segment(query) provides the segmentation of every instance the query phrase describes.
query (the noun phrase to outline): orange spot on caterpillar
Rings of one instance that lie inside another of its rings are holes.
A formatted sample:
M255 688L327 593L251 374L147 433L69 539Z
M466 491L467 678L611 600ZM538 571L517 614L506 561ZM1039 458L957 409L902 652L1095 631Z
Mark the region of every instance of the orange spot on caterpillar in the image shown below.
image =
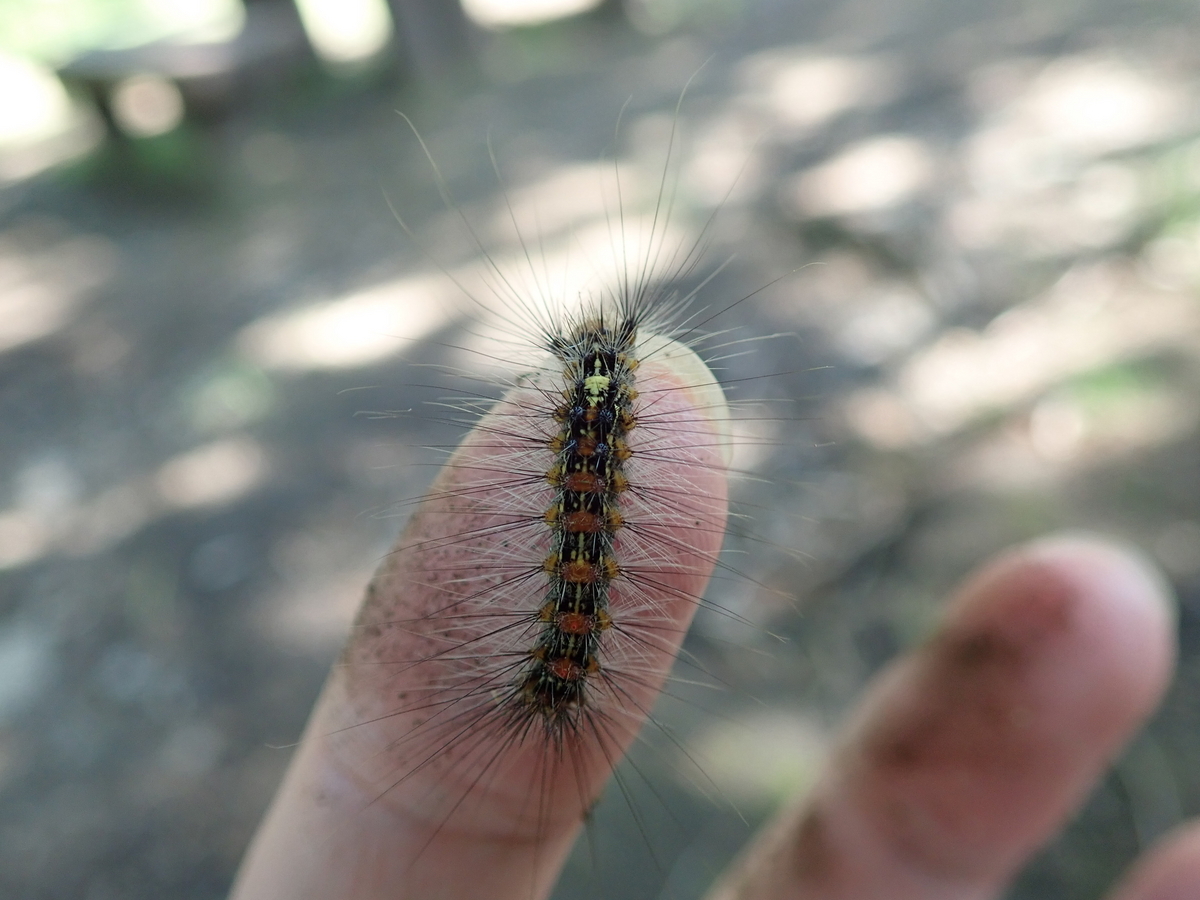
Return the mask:
M603 493L607 487L605 479L591 472L582 471L569 473L564 477L557 484L566 490L584 493ZM615 476L623 481L623 476Z
M561 523L564 530L570 533L587 533L594 534L604 532L606 525L605 521L598 515L584 511L577 511L568 514L561 519Z
M586 676L589 672L590 664L587 668L566 657L562 657L545 662L547 670L555 677L564 681L576 681ZM589 659L589 664L593 661Z
M560 578L565 582L575 584L592 584L602 577L602 566L583 560L578 559L561 565L558 571Z
M595 617L577 613L560 613L555 619L555 625L561 632L572 635L587 635L597 628L598 624Z

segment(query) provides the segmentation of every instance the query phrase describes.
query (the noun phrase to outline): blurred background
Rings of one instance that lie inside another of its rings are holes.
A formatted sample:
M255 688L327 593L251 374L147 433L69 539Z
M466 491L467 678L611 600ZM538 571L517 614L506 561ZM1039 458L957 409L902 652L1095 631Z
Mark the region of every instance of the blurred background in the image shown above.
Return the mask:
M1173 0L462 0L9 0L0 11L0 895L17 898L220 898L281 773L366 580L433 472L431 446L454 442L455 430L422 408L446 393L441 366L472 369L479 311L453 283L480 284L479 249L456 212L442 203L431 164L397 110L414 121L466 218L498 261L520 251L505 212L510 202L553 251L595 231L607 212L593 188L617 161L630 210L653 212L673 126L671 225L687 241L715 209L709 270L732 257L701 295L717 308L766 287L714 325L765 339L721 365L743 418L739 523L712 597L752 626L702 615L688 648L726 692L702 697L684 683L656 714L677 742L649 738L604 804L556 897L694 898L778 801L811 781L834 723L876 669L929 632L946 589L997 548L1065 526L1098 530L1137 543L1169 572L1181 599L1179 677L1166 704L1062 836L1030 863L1010 898L1095 898L1141 848L1200 806L1200 10ZM413 410L384 420L362 410Z

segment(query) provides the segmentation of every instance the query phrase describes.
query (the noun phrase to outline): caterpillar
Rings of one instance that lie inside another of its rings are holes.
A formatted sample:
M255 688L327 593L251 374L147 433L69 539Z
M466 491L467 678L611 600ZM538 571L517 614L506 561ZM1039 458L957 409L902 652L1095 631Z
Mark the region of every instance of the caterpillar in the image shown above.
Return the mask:
M692 347L713 315L693 309L695 290L682 292L674 285L694 270L703 241L669 247L669 151L651 217L630 250L633 220L621 204L609 223L616 277L558 309L543 281L533 296L489 257L496 292L522 323L517 338L533 345L535 356L496 352L516 368L503 396L492 404L471 395L448 404L458 414L480 416L442 470L369 587L349 642L310 723L300 755L324 752L340 760L368 804L361 815L398 815L418 836L391 862L412 897L543 897L616 767L647 720L671 739L651 715L721 551L727 518L727 473L733 441L729 407L717 378ZM536 846L532 859L496 850L485 863L454 853L468 831L500 847ZM523 257L536 282L539 270L522 236ZM462 870L447 877L447 859Z
M351 696L383 698L354 710L355 722L386 721L389 733L386 748L376 759L383 796L403 796L437 828L453 827L455 817L504 820L512 830L536 834L580 822L646 716L683 638L724 533L723 443L718 429L705 427L696 409L718 406L688 350L654 335L638 340L627 312L610 326L603 313L576 322L568 344L555 345L557 368L528 377L482 420L455 456L376 580L360 615L345 668ZM417 602L397 610L392 601L415 582Z

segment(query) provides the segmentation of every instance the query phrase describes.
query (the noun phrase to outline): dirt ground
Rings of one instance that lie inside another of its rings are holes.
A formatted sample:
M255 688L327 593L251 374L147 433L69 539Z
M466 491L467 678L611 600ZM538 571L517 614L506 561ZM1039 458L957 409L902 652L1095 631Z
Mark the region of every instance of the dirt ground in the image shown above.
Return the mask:
M645 34L614 13L479 40L475 75L454 87L306 76L247 98L222 119L0 186L0 573L0 895L25 898L222 898L338 648L362 586L427 483L452 427L423 411L446 390L439 373L470 366L479 314L451 280L475 278L479 252L457 209L497 259L515 250L504 201L535 211L545 241L574 240L603 220L603 208L584 198L616 156L630 185L629 207L653 209L673 124L679 125L670 166L678 228L694 236L714 209L706 273L730 259L700 294L715 309L754 294L711 325L755 340L720 366L743 423L737 519L712 600L738 616L701 615L687 649L728 687L715 701L684 686L656 713L679 743L648 740L622 778L631 802L611 790L555 897L694 898L779 799L810 782L835 723L879 666L928 634L946 591L977 563L1004 546L1064 527L1104 532L1137 544L1164 565L1180 597L1181 668L1167 701L1063 835L1031 862L1010 898L1096 898L1142 847L1200 806L1200 16L1191 4L914 0L775 3L698 0L639 7ZM415 122L457 205L442 204L430 162L397 110ZM679 753L702 757L715 793L689 778ZM489 141L501 165L503 191L489 163ZM381 420L364 410L413 411Z

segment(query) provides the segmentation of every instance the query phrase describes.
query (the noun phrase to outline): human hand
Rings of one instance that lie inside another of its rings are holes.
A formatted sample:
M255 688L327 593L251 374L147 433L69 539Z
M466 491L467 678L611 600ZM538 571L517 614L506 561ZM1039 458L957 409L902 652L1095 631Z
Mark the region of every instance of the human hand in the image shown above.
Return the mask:
M1173 662L1172 616L1166 592L1144 562L1095 539L1058 538L1014 550L984 568L959 592L935 637L883 673L849 724L817 789L782 812L713 890L711 900L886 900L963 900L992 896L1065 820L1162 696ZM614 757L611 748L578 759L564 787L526 778L525 788L543 786L534 821L518 815L520 754L500 759L505 778L471 775L454 785L452 768L430 767L396 778L393 756L413 722L395 713L396 660L408 658L399 650L372 668L365 629L356 629L344 659L362 662L366 677L351 677L357 666L339 666L331 675L287 776L247 855L232 894L235 899L374 898L533 900L546 896ZM1200 896L1200 828L1184 828L1141 863L1115 896L1121 900L1178 900ZM433 579L407 568L402 551L374 582L366 608L421 607ZM425 510L415 516L408 542L439 527L454 535L465 527L444 509ZM461 461L495 456L494 439L474 435L459 452L459 474L478 468ZM690 482L696 494L708 497L715 465L702 459ZM451 800L434 815L424 808L448 782ZM691 545L707 560L712 534L701 533ZM708 573L694 572L683 593L694 594ZM396 622L394 610L374 619L375 623ZM623 721L621 749L633 734ZM694 428L684 439L697 447ZM654 676L638 687L656 688Z

